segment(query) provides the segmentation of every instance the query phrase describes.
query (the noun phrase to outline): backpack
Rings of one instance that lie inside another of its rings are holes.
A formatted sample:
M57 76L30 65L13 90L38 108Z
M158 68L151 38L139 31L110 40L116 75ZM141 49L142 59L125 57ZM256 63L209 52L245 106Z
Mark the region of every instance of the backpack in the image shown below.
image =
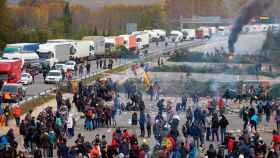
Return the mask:
M63 126L62 125L62 121L60 117L57 117L55 121L55 125L59 127Z

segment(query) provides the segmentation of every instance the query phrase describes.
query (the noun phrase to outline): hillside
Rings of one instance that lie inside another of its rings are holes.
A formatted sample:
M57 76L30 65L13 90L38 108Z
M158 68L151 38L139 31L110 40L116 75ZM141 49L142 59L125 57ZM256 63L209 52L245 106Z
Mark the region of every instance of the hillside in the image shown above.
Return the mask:
M71 3L72 5L79 4L87 7L91 9L96 9L103 8L105 6L120 5L147 5L160 4L162 0L72 0Z
M160 3L164 0L69 0L71 4L72 5L76 5L78 4L94 10L101 8L105 7L103 6L121 5L135 6L136 5L145 5L162 4ZM8 0L8 3L12 4L16 4L23 0Z

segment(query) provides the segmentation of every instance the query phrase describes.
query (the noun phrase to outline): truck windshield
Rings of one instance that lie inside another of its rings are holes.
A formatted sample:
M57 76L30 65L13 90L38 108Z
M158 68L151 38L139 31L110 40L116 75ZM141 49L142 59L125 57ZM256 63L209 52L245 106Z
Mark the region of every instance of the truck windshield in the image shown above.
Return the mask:
M3 80L8 80L8 74L0 74L0 81Z
M19 52L19 48L15 47L7 47L5 48L4 49L4 53L12 53Z
M40 52L39 54L39 58L42 59L50 59L52 57L52 53L50 52Z
M9 85L4 85L2 88L2 92L7 92L16 93L17 91L17 86Z

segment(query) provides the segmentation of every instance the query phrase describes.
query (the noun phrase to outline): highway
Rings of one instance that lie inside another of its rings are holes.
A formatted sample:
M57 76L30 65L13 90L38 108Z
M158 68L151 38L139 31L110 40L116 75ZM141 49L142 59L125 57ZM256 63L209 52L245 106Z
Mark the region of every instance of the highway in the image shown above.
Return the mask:
M204 51L209 50L207 51L212 50L215 48L225 47L226 49L227 41L227 37L225 36L220 36L218 37L214 37L209 40L201 40L189 41L185 41L176 45L173 43L169 43L167 47L165 47L165 43L161 41L157 47L155 43L151 44L149 50L148 48L148 53L144 58L156 56L166 52L173 51L176 49L184 47L190 47L196 45L202 45L200 46L196 46L192 49L190 50ZM35 83L31 85L28 85L26 89L26 98L32 97L52 88L54 88L57 86L54 84L45 84L43 78L44 77L40 74L35 77ZM251 35L241 35L241 37L237 44L237 48L240 45L244 45L247 50L251 49L256 50L259 48L255 46L260 46L262 41L264 40L264 35L260 35L260 34L255 35L249 34ZM99 73L105 70L97 70L96 67L96 62L97 61L94 60L90 61L91 67L91 75L97 73ZM114 66L124 65L125 64L129 62L132 62L132 59L118 59L116 60L118 61L114 62ZM240 52L244 52L244 50L241 50L237 49L239 53ZM134 61L136 60L140 60L140 58L138 59L133 59ZM246 43L250 40L249 44Z

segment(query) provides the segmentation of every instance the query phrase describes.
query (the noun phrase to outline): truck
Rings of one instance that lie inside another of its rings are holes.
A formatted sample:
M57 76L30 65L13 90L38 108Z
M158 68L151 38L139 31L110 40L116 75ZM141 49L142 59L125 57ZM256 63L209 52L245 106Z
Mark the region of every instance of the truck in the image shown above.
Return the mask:
M21 70L22 61L18 59L0 59L0 86L1 88L4 83L16 83L21 80L21 76L22 68Z
M47 43L43 44L40 44L39 47L38 51L41 61L47 64L51 67L55 65L55 64L60 62L64 62L68 60L69 60L71 54L73 54L73 46L72 44L62 43Z
M166 31L161 29L153 29L152 31L157 34L157 39L158 37L159 41L165 41L166 37Z
M158 34L155 32L151 30L145 30L143 31L149 34L149 38L150 42L155 42L159 40Z
M130 51L136 50L137 46L136 39L136 35L130 34L132 35L119 35L116 39L116 45L119 46L123 46L128 50L132 50Z
M186 40L194 40L196 36L195 32L196 34L195 29L182 29L181 32L182 32L184 36L183 39Z
M183 37L184 37L182 32L181 32L177 30L172 30L170 33L170 38L172 42L179 42L183 41Z
M136 35L136 39L137 49L142 49L149 48L150 41L149 40L149 34L145 32L134 32L131 34Z
M197 29L196 32L196 38L199 39L203 39L208 38L208 40L211 36L209 28L205 27L201 27Z
M92 41L86 41L79 40L72 42L73 48L73 49L70 54L70 58L74 59L78 58L81 61L87 60L92 56L94 56L94 42Z
M3 57L9 59L18 59L22 60L22 68L25 64L26 65L29 63L33 64L34 63L39 63L39 57L37 51L38 47L39 49L39 44L37 43L18 43L14 44L7 44L3 51Z
M83 37L82 40L87 41L92 41L93 43L93 54L89 57L93 57L89 59L95 58L99 56L105 56L105 40L104 36L85 36L87 37Z
M211 37L211 33L210 28L206 27L201 27L197 29L201 31L202 31L203 36L201 37L205 38L209 38L208 39Z

